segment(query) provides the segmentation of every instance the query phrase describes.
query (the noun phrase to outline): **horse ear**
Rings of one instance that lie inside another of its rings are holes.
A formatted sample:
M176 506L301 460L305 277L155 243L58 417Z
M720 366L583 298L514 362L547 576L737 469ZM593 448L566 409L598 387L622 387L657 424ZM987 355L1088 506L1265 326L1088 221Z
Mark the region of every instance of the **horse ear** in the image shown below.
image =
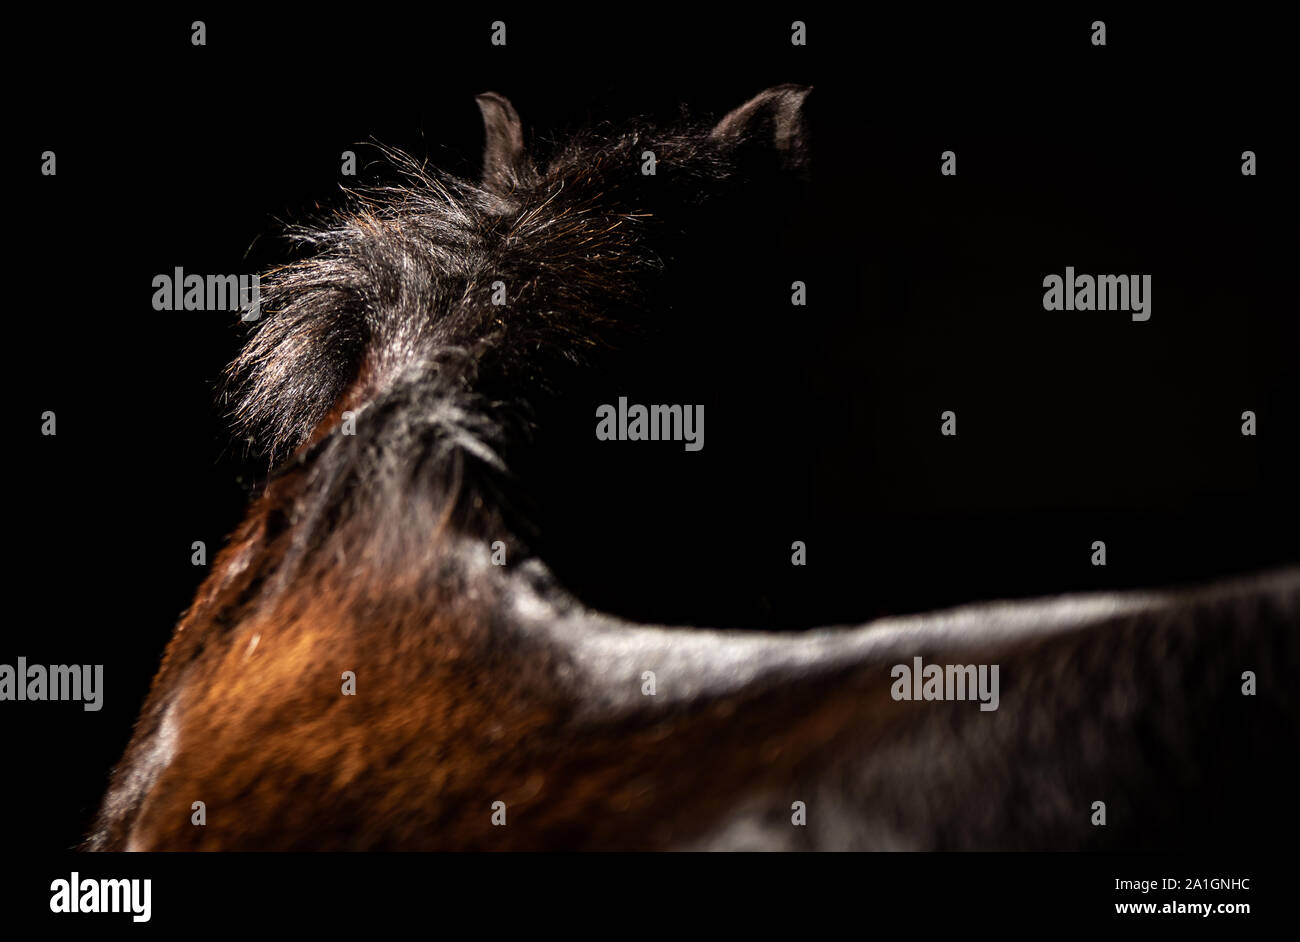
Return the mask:
M524 148L522 125L518 114L508 99L494 92L486 92L477 96L476 100L482 115L485 129L485 139L482 181L485 188L500 195L506 195L534 174L534 168Z
M782 84L763 91L722 118L710 134L711 139L736 147L744 145L757 145L774 148L782 162L790 166L801 165L806 158L808 137L804 117L805 101L812 87L792 84Z

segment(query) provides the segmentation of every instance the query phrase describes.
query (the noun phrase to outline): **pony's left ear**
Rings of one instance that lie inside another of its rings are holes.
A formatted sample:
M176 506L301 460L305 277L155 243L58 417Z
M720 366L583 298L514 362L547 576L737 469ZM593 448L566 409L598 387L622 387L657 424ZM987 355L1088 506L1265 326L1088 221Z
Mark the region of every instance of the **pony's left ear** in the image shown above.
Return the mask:
M508 99L494 92L486 92L475 97L484 121L485 138L482 182L485 188L499 195L507 195L519 185L528 181L535 173L535 168L525 150L520 117Z
M763 91L722 118L711 132L710 137L717 141L736 147L757 145L774 149L782 163L788 166L800 166L807 159L808 139L805 118L805 103L812 87L792 84L782 84Z

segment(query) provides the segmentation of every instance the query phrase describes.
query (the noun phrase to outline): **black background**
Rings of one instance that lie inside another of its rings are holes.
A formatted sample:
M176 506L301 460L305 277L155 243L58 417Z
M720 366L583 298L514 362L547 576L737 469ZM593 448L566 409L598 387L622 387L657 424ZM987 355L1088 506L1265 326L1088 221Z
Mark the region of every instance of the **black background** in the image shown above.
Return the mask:
M789 268L751 273L773 284L772 309L723 313L680 341L685 349L730 350L726 385L708 402L704 460L665 490L698 496L677 509L611 483L585 506L565 504L573 535L557 568L588 600L636 618L760 628L805 628L994 597L1193 582L1297 559L1295 328L1290 245L1292 150L1277 23L1084 11L1020 14L713 13L620 7L593 14L348 10L235 16L214 12L98 17L52 10L13 24L7 169L11 181L7 400L12 421L10 612L0 662L105 664L105 709L92 714L71 703L4 703L8 843L47 851L71 847L83 834L178 616L206 572L189 564L194 539L216 552L267 467L231 437L213 386L242 341L235 315L152 311L152 277L163 272L259 272L292 256L280 230L340 201L339 153L356 149L364 183L375 139L473 176L482 140L475 93L501 91L542 137L598 119L720 115L772 83L810 83L815 170L806 204L782 238ZM1152 275L1152 320L1134 324L1125 313L1043 311L1041 279L1070 265L1080 272ZM787 305L791 280L809 282L808 307ZM808 47L789 45L789 20L808 21ZM809 543L809 566L788 566L793 539ZM489 46L489 23L507 20L509 46ZM942 410L958 412L958 437L938 435ZM190 46L190 20L206 19L208 46ZM1092 47L1090 22L1106 19L1109 45ZM1240 153L1258 153L1259 176L1242 177ZM39 175L43 150L58 153L58 176ZM1245 409L1258 413L1258 438L1239 434ZM58 437L39 435L43 411L58 413ZM940 153L957 152L958 176L940 176ZM1107 541L1108 566L1089 564L1095 539ZM663 401L650 386L628 389L635 401Z

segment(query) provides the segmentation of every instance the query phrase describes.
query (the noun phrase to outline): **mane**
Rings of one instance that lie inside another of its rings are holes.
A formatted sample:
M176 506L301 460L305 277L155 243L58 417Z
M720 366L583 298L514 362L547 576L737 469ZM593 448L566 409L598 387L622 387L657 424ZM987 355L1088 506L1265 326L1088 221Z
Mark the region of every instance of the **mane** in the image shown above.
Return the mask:
M380 148L402 183L348 191L348 204L319 225L292 227L290 237L312 256L267 274L261 294L267 315L228 370L225 391L237 429L275 462L307 440L349 386L364 374L370 388L383 388L407 371L451 378L447 363L459 363L462 385L473 386L472 364L488 358L502 386L548 378L537 369L555 356L578 362L589 349L613 342L644 310L641 292L646 275L662 268L663 258L648 241L659 220L653 204L726 180L730 169L722 151L697 129L667 133L645 123L612 133L586 129L560 148L543 173L517 179L508 195L426 166L399 150ZM646 178L638 172L639 154L648 148L660 159L660 173ZM495 281L505 283L506 305L490 303Z
M543 171L522 164L491 187L428 168L400 150L381 149L400 182L348 192L346 205L319 225L291 228L290 235L310 256L269 273L262 285L264 318L227 372L225 391L236 427L292 482L268 489L292 528L279 570L286 581L300 562L333 539L350 552L400 565L427 559L432 533L453 530L485 539L513 538L512 551L522 550L529 530L528 495L511 472L510 457L533 439L535 402L563 385L561 378L645 328L650 296L646 288L662 271L688 209L732 176L735 168L726 151L698 125L665 131L643 122L620 130L589 129L558 148ZM643 151L652 149L659 161L655 176L639 172ZM355 434L335 434L346 411L354 411ZM504 286L506 304L493 305L493 291Z

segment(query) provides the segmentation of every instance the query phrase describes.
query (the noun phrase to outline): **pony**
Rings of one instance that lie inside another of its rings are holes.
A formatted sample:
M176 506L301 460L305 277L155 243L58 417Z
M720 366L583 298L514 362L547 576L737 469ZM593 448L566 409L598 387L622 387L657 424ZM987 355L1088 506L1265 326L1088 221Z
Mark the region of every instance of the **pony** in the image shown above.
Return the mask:
M712 351L676 360L696 318L744 308L746 285L712 283L711 268L736 258L761 272L760 247L780 230L780 204L809 172L808 87L780 84L713 122L584 130L539 159L511 102L494 92L478 96L486 133L481 179L463 180L386 150L398 181L358 192L327 222L294 230L308 255L263 278L263 319L229 370L227 392L240 433L258 442L276 468L180 620L85 846L89 850L1165 849L1267 835L1288 808L1281 765L1295 741L1300 569L1281 569L1206 586L989 603L793 633L646 624L593 607L554 567L554 494L582 495L600 449L589 401L629 364L709 366ZM994 678L996 701L946 696L922 664L962 677ZM695 456L674 444L649 461L693 461Z

